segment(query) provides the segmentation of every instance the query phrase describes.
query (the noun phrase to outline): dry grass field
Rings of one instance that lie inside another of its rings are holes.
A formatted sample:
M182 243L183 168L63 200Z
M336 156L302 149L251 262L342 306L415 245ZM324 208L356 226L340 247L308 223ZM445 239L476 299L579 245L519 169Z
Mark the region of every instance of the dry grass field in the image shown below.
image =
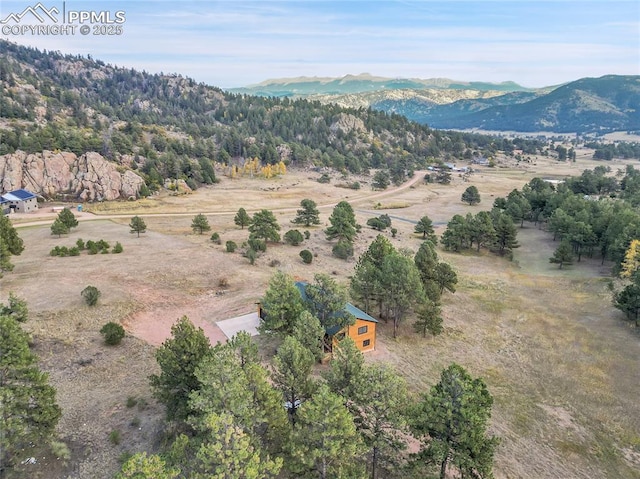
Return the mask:
M352 202L361 225L374 214L389 213L398 232L393 245L417 250L421 240L413 233L413 222L426 214L436 222L439 235L452 215L490 209L493 199L525 184L534 176L563 177L598 164L582 157L574 164L560 164L541 158L523 166L507 163L475 172L467 184L457 175L450 186L426 185L420 180L396 191L372 192L364 177L361 191L343 189L317 183L313 172L291 172L279 180L223 179L220 184L182 196L163 195L140 201L90 205L90 211L105 218L84 215L78 228L63 238L52 237L48 226L54 217L15 219L26 247L22 255L14 258L15 270L0 280L0 300L5 300L11 290L27 301L32 315L27 325L43 368L50 373L63 412L58 431L73 451L69 462L37 456L37 464L21 466L9 477L40 478L111 478L123 453L156 449L164 412L151 397L147 377L157 369L152 352L169 335L172 323L184 314L205 330L213 342L225 339L215 322L252 311L276 268L297 277L311 279L316 272L326 272L346 285L356 260L342 261L331 256L331 246L322 232L333 205L343 199ZM445 332L440 337L423 339L412 332L410 317L395 340L391 336L391 327L382 323L378 350L368 355L368 360L390 362L406 377L417 395L436 382L441 370L453 361L485 379L495 399L491 431L502 438L495 463L496 478L640 478L640 333L622 321L612 306L607 286L609 265L587 259L561 271L547 261L555 247L549 235L527 223L518 236L521 244L512 262L489 254L437 252L459 272L458 292L444 295ZM236 209L273 209L285 233L302 198L313 198L321 207L322 225L310 229L311 238L300 246L271 245L252 267L239 253L225 253L224 242L231 239L240 245L249 234L232 223ZM72 246L78 238L122 242L124 253L60 258L47 255L55 245ZM122 322L128 333L121 346L105 347L98 329L108 321ZM196 213L207 213L212 229L222 237L222 245L213 245L208 236L193 234L189 224ZM472 183L478 187L483 201L471 208L460 201L461 192ZM89 283L103 292L97 307L88 308L79 293ZM128 222L135 213L143 216L149 229L139 237L129 233ZM356 243L356 259L376 235L365 226ZM304 265L297 254L307 248L317 255L311 265ZM36 219L47 224L27 226ZM611 163L612 168L624 167L624 163ZM25 450L25 458L38 453Z

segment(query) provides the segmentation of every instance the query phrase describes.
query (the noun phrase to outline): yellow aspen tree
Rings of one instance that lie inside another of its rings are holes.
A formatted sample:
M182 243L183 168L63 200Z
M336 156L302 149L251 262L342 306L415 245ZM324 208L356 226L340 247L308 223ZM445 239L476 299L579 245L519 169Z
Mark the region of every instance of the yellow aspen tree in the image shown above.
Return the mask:
M621 271L620 276L623 278L631 278L636 271L640 268L640 240L634 238L631 242L625 254L625 257L621 265Z

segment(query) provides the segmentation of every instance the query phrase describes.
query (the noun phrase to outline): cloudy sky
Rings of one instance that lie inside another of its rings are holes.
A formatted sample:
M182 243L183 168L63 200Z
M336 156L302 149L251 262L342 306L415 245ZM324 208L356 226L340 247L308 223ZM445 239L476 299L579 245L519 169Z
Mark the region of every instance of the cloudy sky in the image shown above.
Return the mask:
M435 1L427 0L267 1L249 2L241 0L211 1L86 1L66 0L64 11L125 11L126 17L122 35L53 35L43 36L3 34L2 38L43 49L93 56L108 63L156 72L177 73L223 88L253 84L271 78L307 76L339 76L366 72L378 76L420 78L444 77L464 81L515 81L525 86L538 87L557 84L588 76L594 77L606 74L640 74L640 0L610 1L521 1ZM38 3L1 0L0 20ZM45 7L63 9L63 0L41 0Z

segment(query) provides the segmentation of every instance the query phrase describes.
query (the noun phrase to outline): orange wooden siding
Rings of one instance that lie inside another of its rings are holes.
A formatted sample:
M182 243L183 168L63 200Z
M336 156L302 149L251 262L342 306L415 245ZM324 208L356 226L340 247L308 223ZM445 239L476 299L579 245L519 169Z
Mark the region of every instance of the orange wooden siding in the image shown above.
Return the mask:
M375 350L376 332L376 324L375 322L356 319L356 323L352 326L348 326L346 331L347 335L355 341L357 348L364 352ZM363 329L360 328L366 328L366 332L359 333L358 331ZM369 341L368 345L365 346L365 341Z

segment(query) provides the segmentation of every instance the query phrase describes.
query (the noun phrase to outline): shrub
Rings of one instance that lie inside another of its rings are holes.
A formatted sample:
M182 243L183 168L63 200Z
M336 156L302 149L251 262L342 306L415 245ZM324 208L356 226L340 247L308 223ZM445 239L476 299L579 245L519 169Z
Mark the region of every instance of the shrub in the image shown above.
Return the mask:
M76 246L69 248L68 252L69 256L79 256L80 254L80 249Z
M69 255L69 249L65 246L61 246L59 249L59 256L65 257Z
M299 254L305 264L311 264L313 259L313 254L308 250L302 250Z
M215 232L211 235L211 241L217 244L221 244L221 239L219 233Z
M229 286L229 282L227 278L225 277L221 277L218 281L218 286L224 288L230 287Z
M258 252L265 252L266 250L266 241L261 239L255 238L251 238L251 236L248 240L248 244L250 249L257 253Z
M90 285L85 288L81 293L82 297L84 298L87 305L91 306L95 306L101 293L95 286Z
M108 250L110 247L109 243L102 239L97 242L98 249L109 252L108 251Z
M117 254L121 253L123 252L123 248L121 244L122 243L116 242L115 246L113 248L112 253Z
M251 265L254 265L255 261L257 257L257 253L255 250L250 248L246 253L246 256L249 260Z
M309 231L307 230L305 230L304 233L303 233L306 240L309 240L311 235Z
M100 329L100 333L102 334L107 345L116 345L120 343L124 337L125 333L124 328L120 324L113 322L108 322Z
M94 255L92 254L97 254L99 250L99 248L96 242L90 240L86 242L86 247L88 251L88 254Z
M273 259L269 262L269 266L272 267L276 267L281 265L281 262L277 259Z
M325 173L323 174L318 179L319 184L320 183L328 183L332 180L331 179L328 174Z
M140 426L141 422L140 418L136 416L131 420L130 425L132 427L137 428Z
M55 457L62 460L65 463L70 460L71 456L71 452L69 448L65 442L53 440L50 444L51 450Z
M395 228L391 228L391 233L393 238L395 238L397 234L398 230Z
M50 256L58 256L59 254L59 246L57 246L50 250Z
M84 241L80 238L76 241L76 245L80 251L85 249L85 245Z
M303 235L297 230L293 229L294 230L290 230L285 233L283 238L285 242L295 246L299 245L304 239Z
M119 430L115 429L110 432L109 436L109 440L113 445L117 445L120 444L120 434Z
M344 239L342 239L333 247L332 251L333 255L341 259L347 259L352 256L354 251L352 243Z
M226 251L230 253L234 253L237 248L237 244L233 241L230 240L226 242Z
M126 407L129 408L131 408L137 405L138 401L134 396L129 396L127 399L126 403Z

